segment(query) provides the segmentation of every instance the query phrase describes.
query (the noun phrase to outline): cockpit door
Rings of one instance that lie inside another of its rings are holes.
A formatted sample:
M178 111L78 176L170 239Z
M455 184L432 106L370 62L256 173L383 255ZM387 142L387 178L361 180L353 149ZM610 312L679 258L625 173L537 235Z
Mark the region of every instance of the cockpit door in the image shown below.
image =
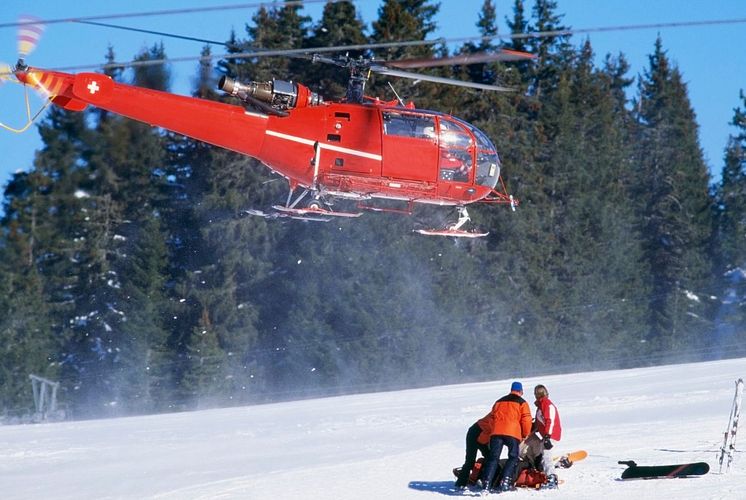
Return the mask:
M394 110L387 110L382 112L383 127L383 176L397 179L436 182L438 173L438 152L435 117L414 112Z

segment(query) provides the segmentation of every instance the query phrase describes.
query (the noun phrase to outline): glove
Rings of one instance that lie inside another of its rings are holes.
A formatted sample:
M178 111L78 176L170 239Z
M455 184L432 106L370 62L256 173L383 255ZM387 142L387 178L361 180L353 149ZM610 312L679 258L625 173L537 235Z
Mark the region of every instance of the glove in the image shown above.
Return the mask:
M548 435L543 438L543 445L546 450L549 450L553 448L553 443L552 443L549 435Z

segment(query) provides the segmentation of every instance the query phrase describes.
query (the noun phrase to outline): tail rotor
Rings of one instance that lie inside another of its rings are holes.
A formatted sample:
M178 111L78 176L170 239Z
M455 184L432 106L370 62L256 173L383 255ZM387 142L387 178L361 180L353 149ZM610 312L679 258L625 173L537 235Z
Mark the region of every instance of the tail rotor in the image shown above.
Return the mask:
M22 15L18 21L17 45L18 55L18 60L15 67L0 61L0 84L10 81L15 81L14 74L17 71L24 71L28 69L25 61L27 56L31 54L37 46L45 28L43 21L37 17L26 15Z
M42 75L34 71L28 71L29 67L26 63L26 59L36 48L46 27L42 19L29 15L21 15L18 20L17 47L19 57L13 72L21 71L26 72L25 83L29 84L42 95L46 98L50 97L52 93L49 88L47 82L42 81Z
M44 21L34 16L24 15L19 18L17 40L18 60L14 67L0 61L0 85L8 81L23 84L26 106L27 123L19 129L0 123L0 128L17 133L24 132L41 114L51 103L60 82L46 76L45 72L32 69L26 64L26 59L36 48L45 29ZM29 96L25 89L29 87L38 92L43 98L45 102L41 109L32 116L29 101Z
M33 16L24 15L19 18L18 45L18 52L19 58L16 69L22 70L26 68L25 59L37 46L45 28L42 20Z

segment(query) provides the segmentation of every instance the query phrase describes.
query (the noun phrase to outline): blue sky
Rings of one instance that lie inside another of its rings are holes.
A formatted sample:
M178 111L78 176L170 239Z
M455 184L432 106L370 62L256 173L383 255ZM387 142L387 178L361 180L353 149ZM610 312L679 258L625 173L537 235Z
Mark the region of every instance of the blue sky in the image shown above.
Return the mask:
M645 70L657 36L661 36L669 57L683 73L700 127L700 142L714 178L719 178L727 136L734 131L729 125L735 107L739 105L739 89L746 89L746 23L689 27L644 29L598 32L573 36L572 43L577 46L589 37L599 60L607 53L624 53L631 65L630 76L637 76ZM559 12L564 14L564 24L576 29L731 19L746 19L746 0L558 0ZM163 41L169 58L198 56L202 44L151 35L70 23L49 24L38 48L29 58L29 63L41 67L59 67L101 64L109 44L113 45L119 60L131 60L141 49ZM0 24L15 22L21 14L31 14L43 19L55 19L200 7L258 3L251 0L209 2L205 0L135 0L106 2L86 0L71 2L5 0L0 16ZM256 8L153 17L101 20L104 22L213 40L225 40L233 28L242 35ZM4 185L13 172L31 167L34 151L42 145L36 128L32 127L22 135L0 130L0 184ZM441 0L436 37L455 38L479 35L476 24L483 0ZM22 86L6 84L0 87L0 122L15 126L25 124L25 104ZM172 64L173 88L178 93L187 93L196 70L196 61ZM0 28L0 61L13 64L16 58L16 28ZM364 0L355 2L367 26L376 19L381 1ZM513 0L493 0L498 10L501 32L507 33L503 18L512 15ZM323 7L320 2L305 6L305 13L318 20ZM32 111L40 107L41 101L32 97ZM520 164L505 167L520 169Z

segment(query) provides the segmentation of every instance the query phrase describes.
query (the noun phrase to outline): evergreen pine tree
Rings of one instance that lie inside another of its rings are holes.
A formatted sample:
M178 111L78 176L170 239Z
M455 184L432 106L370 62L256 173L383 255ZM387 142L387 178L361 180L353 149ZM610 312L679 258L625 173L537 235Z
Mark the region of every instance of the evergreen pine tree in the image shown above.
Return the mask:
M99 212L81 187L87 178L84 167L92 152L93 135L87 126L84 115L52 108L39 128L45 146L35 157L35 172L48 182L44 191L44 209L47 231L45 237L36 241L45 258L37 260L38 269L43 278L46 301L53 319L53 334L61 344L61 380L68 393L70 402L75 408L75 414L86 413L78 409L91 406L96 412L102 409L101 397L106 398L99 384L105 385L111 381L102 365L116 354L110 343L110 326L107 322L106 296L110 290L106 285L108 268L99 237L102 228L97 224Z
M312 32L306 43L307 47L329 47L349 45L362 45L368 41L364 33L365 26L358 15L353 2L330 2L325 5L321 18L313 28ZM345 95L349 74L345 69L335 66L320 63L315 65L306 65L300 73L303 80L321 95L328 99L340 99ZM346 53L352 58L363 56L363 51L350 51Z
M128 401L126 395L139 394L136 377L122 378L121 374L143 374L138 369L145 352L137 348L148 343L135 337L140 334L131 330L125 335L122 326L129 314L131 305L122 294L128 257L123 242L136 237L139 223L163 203L163 143L161 137L147 125L93 111L91 122L95 122L95 129L81 128L77 139L71 142L75 147L72 157L61 162L48 145L43 159L58 165L68 165L65 175L55 182L60 207L58 229L66 246L67 260L59 261L49 276L65 276L64 291L65 309L61 321L66 337L63 370L66 385L75 387L74 402L79 414L99 415L148 410L147 403ZM168 81L157 65L135 71L136 83L161 87ZM154 47L152 51L138 56L138 61L164 57L162 48ZM85 114L73 115L74 120L86 120ZM60 126L52 126L49 131L56 132Z
M527 44L526 39L524 36L528 31L529 25L525 15L525 8L523 0L514 0L513 11L513 18L506 18L506 22L510 30L511 35L515 35L511 39L509 46L513 50L524 52L527 50Z
M654 347L663 351L695 345L708 339L710 308L707 298L712 291L709 241L712 235L712 202L708 194L709 177L698 142L696 121L680 71L672 66L658 37L647 69L640 83L640 96L636 106L639 135L636 142L635 179L638 190L636 196L644 241L645 258L650 269L650 338Z
M249 40L236 43L237 48L246 48L258 51L276 49L293 49L301 48L305 42L310 18L300 14L301 5L294 3L288 3L279 8L266 9L263 5L252 18L253 26L246 25L246 32ZM234 75L240 79L263 81L274 79L293 80L292 76L298 69L298 63L293 62L290 58L266 57L261 57L253 60L246 60L238 61L229 74Z
M559 90L546 104L543 123L553 131L550 154L554 167L551 214L552 254L550 267L560 289L553 290L552 294L563 299L555 301L559 308L546 316L557 315L557 345L568 343L573 346L565 358L573 359L572 351L582 359L586 351L593 348L597 362L602 354L614 360L634 357L637 347L628 340L639 334L639 325L644 319L645 309L638 297L645 289L639 262L642 258L640 239L635 237L635 222L624 179L628 155L623 117L617 111L617 104L608 75L593 69L593 53L589 41L580 50L570 71L561 74ZM600 339L597 332L606 330ZM588 346L580 352L578 346Z
M473 53L491 52L496 50L497 46L495 38L498 32L496 9L492 0L485 0L479 15L478 21L476 25L482 38L479 44L467 43L461 48L460 53L466 54ZM468 81L491 84L495 83L496 77L495 65L482 63L480 64L470 64L465 66L464 72ZM447 89L451 92L455 89Z
M158 64L148 63L151 61L165 61L166 57L164 45L162 43L154 45L148 49L142 51L134 58L135 64L133 68L134 75L133 79L133 83L139 86L156 90L168 90L170 87L170 71L168 70L165 62Z
M59 338L53 335L53 318L47 304L42 278L37 271L37 263L44 260L44 245L50 229L44 214L45 198L44 193L49 181L36 173L19 172L13 175L5 189L4 216L2 222L4 233L3 244L0 249L0 342L3 347L0 365L0 411L19 417L18 412L24 413L34 409L29 375L33 374L57 381L58 373L57 364L59 348ZM65 404L64 395L59 393L60 401Z
M378 11L378 19L372 23L371 41L375 43L384 43L417 40L425 40L429 34L433 32L436 26L433 19L439 9L439 4L431 4L429 0L384 0ZM377 51L383 60L394 60L409 57L432 57L432 48L426 45L411 47L390 47L384 50Z
M184 389L189 395L188 402L191 407L209 407L226 402L226 374L223 367L225 353L220 347L218 338L210 323L209 313L207 309L203 309L200 320L188 337L185 360L186 368L181 382Z
M120 265L122 320L118 327L120 359L117 369L120 378L117 391L123 407L129 413L141 413L166 408L174 401L171 394L174 384L171 369L173 365L167 343L169 333L167 329L168 300L165 287L166 269L168 255L164 232L159 218L152 216L140 222L136 230L128 232L128 243L124 249L127 255Z
M257 160L189 140L171 140L173 174L179 186L166 215L172 255L169 273L174 284L172 293L177 300L170 309L173 317L169 347L174 358L173 371L179 402L189 405L245 401L255 395L260 377L246 356L257 340L258 296L260 291L257 285L264 278L268 268L268 253L276 233L282 231L281 227L259 218L245 216L244 211L249 208L267 209L287 192L287 183L277 181ZM273 27L282 16L303 21L294 8L288 11L261 9L254 19L265 24L248 29L259 40L269 40L281 46L284 42ZM228 60L219 65L220 70L240 74L254 73L255 68L244 60ZM207 82L213 77L204 63L200 68L195 92L208 87ZM267 75L275 68L266 66ZM234 41L236 47L246 43ZM286 43L300 43L287 39Z
M730 270L746 266L746 242L742 236L746 233L746 94L741 90L740 98L742 102L741 107L735 108L732 123L738 132L730 137L725 153L725 163L722 173L718 198L720 210L719 215L719 223L722 252L723 270Z
M746 233L746 95L742 90L740 94L741 106L734 109L734 115L731 123L736 129L736 133L730 136L725 152L725 161L719 186L717 191L718 239L720 254L718 269L718 275L722 281L721 304L716 317L717 339L719 343L720 353L737 350L742 343L746 329L746 282L744 274L746 267L746 242L743 237Z
M572 62L572 49L569 43L569 35L547 35L528 38L527 43L528 51L536 56L536 64L529 66L533 69L532 76L533 80L532 93L538 97L545 92L550 92L556 88L564 66ZM527 28L529 32L546 34L565 31L571 29L561 23L563 15L557 13L557 0L536 0L533 7L532 15L533 22Z

